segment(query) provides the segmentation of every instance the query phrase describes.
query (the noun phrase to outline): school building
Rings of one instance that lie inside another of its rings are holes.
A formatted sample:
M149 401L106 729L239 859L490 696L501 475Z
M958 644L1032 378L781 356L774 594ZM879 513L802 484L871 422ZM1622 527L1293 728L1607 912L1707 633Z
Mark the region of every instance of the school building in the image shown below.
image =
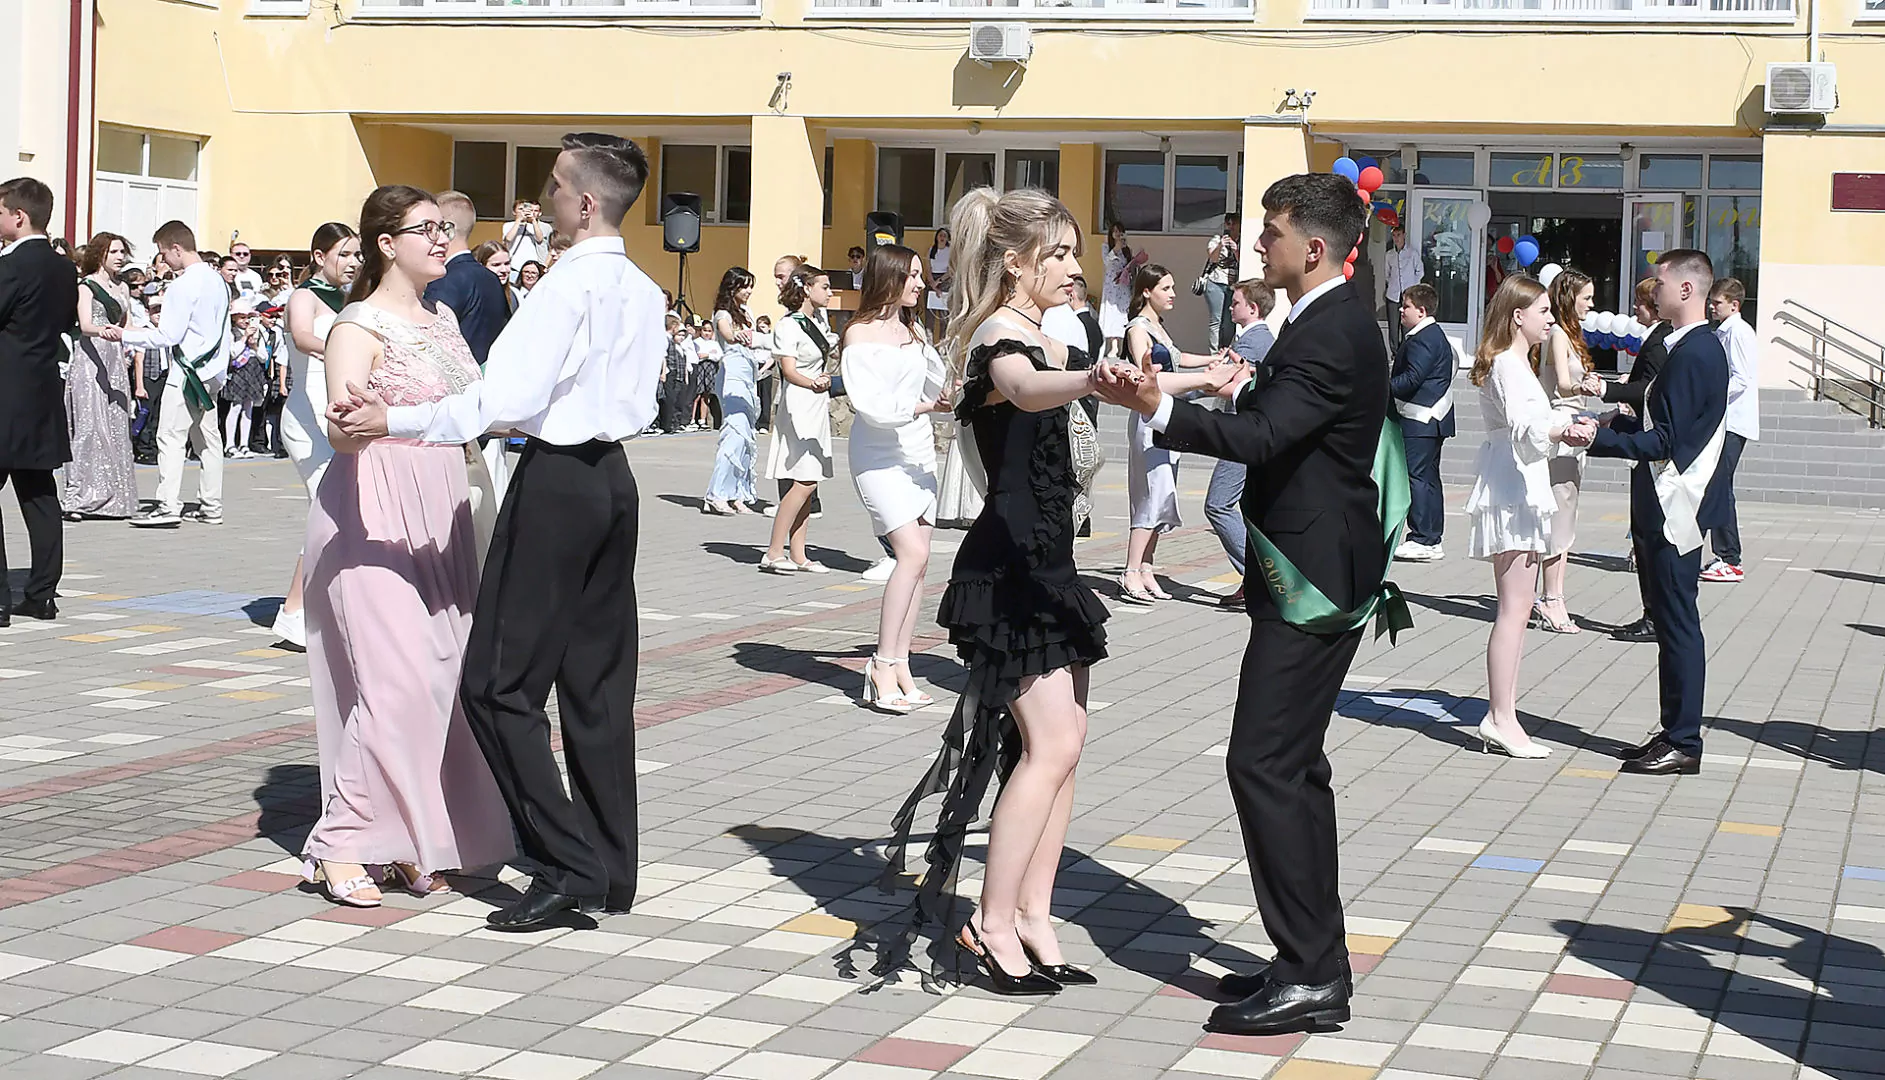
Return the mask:
M1497 238L1533 234L1548 261L1581 268L1599 283L1598 308L1625 311L1631 284L1664 248L1696 245L1747 284L1760 317L1765 385L1795 383L1794 355L1775 346L1774 313L1791 301L1877 334L1885 251L1885 159L1885 0L446 0L71 0L89 9L96 39L94 140L78 222L143 241L163 218L192 220L207 248L301 249L321 221L353 218L366 191L386 181L465 190L480 206L479 240L496 236L515 198L538 195L562 131L587 128L629 135L647 147L655 172L628 229L630 253L669 289L678 287L679 258L663 251L659 214L664 192L698 193L706 223L685 284L690 302L705 307L725 266L765 270L787 252L840 268L874 209L900 213L909 245L923 250L957 194L977 184L1048 187L1091 229L1085 266L1097 280L1100 232L1111 219L1188 283L1225 211L1251 205L1278 175L1328 167L1342 153L1378 159L1388 179L1380 195L1407 222L1442 298L1441 320L1470 348L1490 282L1512 267ZM1173 326L1201 345L1203 305L1186 294ZM1375 224L1364 269L1382 267L1387 227ZM1768 64L1782 65L1779 111L1769 111Z

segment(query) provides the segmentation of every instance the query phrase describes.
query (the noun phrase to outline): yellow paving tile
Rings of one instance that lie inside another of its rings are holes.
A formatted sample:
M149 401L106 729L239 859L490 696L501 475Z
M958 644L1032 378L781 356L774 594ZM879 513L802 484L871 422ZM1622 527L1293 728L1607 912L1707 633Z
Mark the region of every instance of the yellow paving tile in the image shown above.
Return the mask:
M1724 821L1719 824L1718 832L1736 834L1769 837L1777 837L1781 835L1782 831L1781 827L1777 826L1728 821Z
M108 602L119 601L134 598L126 595L96 593L84 598L89 601L96 602Z
M1394 944L1396 939L1391 937L1367 935L1348 934L1345 939L1349 952L1372 955L1384 955Z
M851 584L838 584L834 585L826 586L826 590L839 591L863 591L869 587L865 585Z
M858 925L850 920L843 919L819 912L810 912L799 916L777 927L777 930L838 938L851 938L857 933Z
M1608 780L1617 778L1618 774L1616 770L1606 770L1568 767L1561 770L1559 775L1565 777Z
M1243 580L1243 576L1232 572L1207 579L1207 583L1222 584L1240 584Z
M121 640L117 637L98 634L79 634L65 636L61 639L85 643L100 643Z
M239 690L217 695L223 698L241 701L262 701L276 699L284 695L270 692L253 690Z
M181 627L158 624L141 624L128 627L127 629L139 631L145 633L158 633L176 631Z
M1170 852L1184 846L1186 841L1168 838L1130 834L1125 834L1110 842L1109 846L1115 846L1133 849Z
M181 688L188 684L160 681L142 681L129 684L125 684L123 688L145 691L163 691Z
M245 657L264 658L273 658L291 655L290 650L283 650L270 647L265 647L242 651L236 654Z
M1749 923L1745 913L1717 906L1693 904L1679 904L1664 933L1686 932L1691 933L1703 933L1713 936L1745 937Z
M1271 1075L1271 1080L1371 1080L1378 1072L1377 1068L1300 1059L1294 1059L1285 1063Z

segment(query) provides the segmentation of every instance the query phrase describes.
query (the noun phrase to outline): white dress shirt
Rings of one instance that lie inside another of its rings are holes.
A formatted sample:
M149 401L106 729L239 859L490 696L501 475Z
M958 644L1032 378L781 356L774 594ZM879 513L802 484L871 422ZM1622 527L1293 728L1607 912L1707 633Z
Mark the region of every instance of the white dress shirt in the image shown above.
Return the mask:
M1419 248L1410 242L1398 250L1390 250L1386 262L1386 299L1397 306L1406 288L1421 281L1424 276L1424 262Z
M1758 339L1752 327L1738 313L1721 322L1715 332L1723 345L1729 361L1729 385L1726 420L1728 430L1750 441L1759 441L1758 368Z
M1039 328L1044 335L1072 348L1085 352L1089 345L1086 328L1070 304L1059 304L1044 311Z
M176 349L172 364L193 363L217 345L221 346L196 372L206 387L215 387L227 373L230 300L228 286L216 269L204 262L197 262L176 276L167 287L155 328L125 328L122 341L126 347Z
M1312 304L1322 296L1345 283L1346 279L1339 274L1308 291L1292 305L1284 323L1294 322ZM1173 409L1173 398L1169 395L1162 395L1159 405L1147 422L1154 431L1164 433ZM1241 382L1233 390L1229 399L1234 402L1243 389Z
M553 444L569 447L596 440L618 441L640 434L656 415L656 389L665 366L667 341L661 290L627 257L621 237L591 237L571 247L534 290L529 306L520 306L491 348L482 380L440 401L387 409L388 435L439 443L466 443L490 431L514 430Z

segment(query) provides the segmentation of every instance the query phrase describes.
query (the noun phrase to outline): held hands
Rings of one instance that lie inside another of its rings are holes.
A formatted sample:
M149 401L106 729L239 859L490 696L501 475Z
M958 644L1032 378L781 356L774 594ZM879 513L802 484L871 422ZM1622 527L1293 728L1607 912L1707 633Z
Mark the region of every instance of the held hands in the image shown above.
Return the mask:
M364 440L378 439L387 435L387 408L384 401L376 392L361 388L349 380L347 384L348 397L331 403L325 417L349 437Z
M1562 430L1559 441L1566 445L1576 447L1588 447L1594 439L1597 425L1593 421L1586 419L1579 419Z
M1213 395L1225 400L1233 400L1236 392L1251 375L1252 370L1249 364L1241 362L1222 362L1205 369L1211 380L1206 389Z
M1579 388L1585 393L1591 395L1601 395L1605 388L1603 377L1598 373L1593 371L1586 373L1580 383Z
M105 341L114 342L122 342L123 334L123 329L115 325L107 325L99 329L97 336Z
M1162 398L1162 392L1158 386L1157 373L1152 366L1149 355L1139 366L1102 362L1093 369L1096 382L1096 391L1103 400L1150 416L1155 413Z

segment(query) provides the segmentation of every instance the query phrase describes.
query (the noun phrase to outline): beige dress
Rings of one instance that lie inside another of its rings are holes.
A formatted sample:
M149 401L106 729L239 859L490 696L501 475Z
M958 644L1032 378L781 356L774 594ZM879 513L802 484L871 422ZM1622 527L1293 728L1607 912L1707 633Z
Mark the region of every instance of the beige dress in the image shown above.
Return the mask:
M1562 555L1569 552L1575 539L1577 513L1586 448L1554 443L1548 467L1556 511L1552 516L1547 557ZM1601 399L1577 392L1562 394L1557 392L1555 371L1549 359L1552 341L1546 342L1545 359L1540 367L1539 378L1552 407L1554 427L1568 426L1577 412L1601 408ZM1563 334L1562 328L1554 326L1551 331L1553 341Z

